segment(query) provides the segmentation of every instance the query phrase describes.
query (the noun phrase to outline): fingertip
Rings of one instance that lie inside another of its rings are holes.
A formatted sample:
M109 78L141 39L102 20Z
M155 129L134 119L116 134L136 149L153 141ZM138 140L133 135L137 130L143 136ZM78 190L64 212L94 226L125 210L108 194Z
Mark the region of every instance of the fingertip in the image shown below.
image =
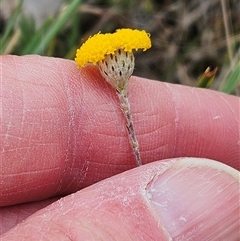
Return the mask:
M154 177L147 187L147 191L153 208L161 221L164 227L169 233L173 239L182 240L235 240L238 236L239 224L238 220L239 218L237 213L239 208L239 172L235 169L216 161L206 159L188 158L183 158L174 163L162 173Z
M186 237L195 240L236 240L238 233L238 221L239 172L217 161L195 158L177 158L148 164L128 171L105 180L64 198L34 215L6 235L6 239L22 232L31 237L35 235L49 237L53 240L66 237L73 239L84 237L90 237L96 240L101 239L110 241L113 236L117 240L161 240L178 239L186 240Z

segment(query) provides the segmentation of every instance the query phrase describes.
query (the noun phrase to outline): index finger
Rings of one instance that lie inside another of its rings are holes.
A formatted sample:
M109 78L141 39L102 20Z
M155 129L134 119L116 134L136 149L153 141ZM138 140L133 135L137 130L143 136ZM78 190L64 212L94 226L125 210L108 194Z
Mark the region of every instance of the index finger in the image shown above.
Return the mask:
M8 205L29 201L41 200L51 196L62 195L73 192L101 180L131 168L135 167L134 155L129 144L123 116L119 107L118 100L113 89L104 81L96 67L90 66L83 69L78 69L73 61L35 56L18 57L14 56L1 56L2 71L2 102L3 110L2 135L1 188L1 206ZM239 139L238 135L239 119L239 98L217 92L168 84L132 77L129 90L129 96L135 129L138 137L143 163L146 163L172 157L189 156L211 158L225 163L239 169Z

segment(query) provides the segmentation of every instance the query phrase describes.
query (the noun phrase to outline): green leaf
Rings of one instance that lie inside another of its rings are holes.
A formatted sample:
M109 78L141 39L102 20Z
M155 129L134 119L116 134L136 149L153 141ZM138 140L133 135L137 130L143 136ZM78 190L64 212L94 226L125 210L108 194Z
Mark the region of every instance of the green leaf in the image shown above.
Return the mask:
M214 68L211 72L210 67L208 67L199 79L197 85L197 87L206 88L210 88L211 85L216 75L217 71L217 67L215 68Z
M1 46L0 50L0 54L4 54L5 50L6 47L8 43L10 38L11 38L11 34L13 30L15 24L21 10L22 5L24 0L20 0L17 6L14 10L11 16L8 20L6 28L2 37L0 40L0 46Z
M26 45L32 37L33 36L36 34L35 20L33 16L27 17L23 15L20 19L19 22L19 27L21 32L20 43L19 45L22 46L26 46Z
M81 2L81 0L73 0L68 6L65 11L60 14L56 20L54 20L50 26L46 26L42 28L41 29L38 33L29 43L26 47L21 54L25 54L29 53L34 54L43 54L45 51L47 47L53 39L58 33L66 22L71 18L74 11L76 11L77 7ZM44 28L47 27L47 29Z
M223 82L223 83L220 87L220 91L230 94L231 93L240 85L240 63L238 60L238 62L232 71L230 71L230 72L226 78Z
M21 55L30 54L34 53L34 49L38 48L38 47L41 43L41 41L45 33L48 29L51 24L52 24L53 20L53 19L48 18L50 19L45 20L45 21L39 30L30 38L28 43L24 46L19 54Z

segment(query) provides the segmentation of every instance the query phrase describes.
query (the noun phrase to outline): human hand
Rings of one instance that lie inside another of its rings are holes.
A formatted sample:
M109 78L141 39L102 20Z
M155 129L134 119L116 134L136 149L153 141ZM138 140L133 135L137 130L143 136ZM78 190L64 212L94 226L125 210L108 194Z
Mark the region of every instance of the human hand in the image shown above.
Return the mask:
M131 81L129 93L135 127L144 164L163 159L185 156L202 157L198 159L175 159L151 163L113 177L62 199L51 206L35 214L16 229L7 233L2 240L14 240L13 237L23 237L33 240L37 232L37 239L64 240L68 237L74 240L87 240L84 235L91 235L95 241L99 237L110 241L112 236L119 240L139 240L141 236L145 240L165 240L168 236L163 231L162 224L173 237L177 237L176 233L183 235L188 233L182 227L194 228L197 240L203 240L198 232L211 229L211 224L216 225L214 231L219 230L223 233L226 223L231 222L228 235L238 234L238 189L239 181L238 172L222 164L204 160L204 157L220 161L239 170L239 144L238 136L239 118L239 98L212 91L171 85L133 77ZM135 160L128 142L123 116L118 107L118 101L112 88L104 81L95 67L90 66L79 70L72 61L34 56L17 57L11 56L1 56L3 105L2 154L1 197L3 228L7 229L20 221L23 215L22 210L29 214L56 200L55 196L73 193L82 188L126 170L135 166ZM158 172L160 193L165 188L174 192L181 189L178 202L174 200L165 213L149 201L153 184L158 182L156 178ZM186 211L186 207L193 210L190 220L184 221L184 215L174 229L172 221L180 211ZM198 192L209 185L207 199ZM163 185L170 176L175 176L175 181ZM37 202L10 207L6 206L33 201ZM158 217L152 208L157 208L162 215ZM195 219L207 210L202 220ZM219 195L214 194L221 186L221 191ZM200 201L204 204L199 208L193 204L199 205ZM195 220L195 226L188 225ZM201 229L204 222L207 229ZM224 194L232 199L224 199ZM215 201L219 201L220 211ZM178 174L171 174L176 169ZM190 187L183 186L190 182ZM217 181L212 181L215 176Z

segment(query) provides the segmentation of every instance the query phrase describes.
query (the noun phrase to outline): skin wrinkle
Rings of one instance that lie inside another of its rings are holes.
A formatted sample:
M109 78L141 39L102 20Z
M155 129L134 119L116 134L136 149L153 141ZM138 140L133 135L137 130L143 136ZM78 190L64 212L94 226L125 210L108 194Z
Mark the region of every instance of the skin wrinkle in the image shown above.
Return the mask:
M80 175L83 177L79 180L82 182L84 182L86 177L88 174L88 167L90 163L86 157L91 150L90 151L89 147L85 147L87 146L85 143L84 149L86 154L84 156L83 162L81 170L83 171L84 169L84 174ZM80 135L82 138L84 143L84 135L92 134L90 132L89 134L89 129L88 127L90 122L91 125L92 119L87 119L85 115L81 119L81 124L79 125L79 129L81 126L85 126L85 130L81 130L82 134ZM81 97L80 97L82 104L80 110L82 114L87 108L87 101L85 106L84 95L85 91L80 90L81 94ZM76 81L77 83L81 83L81 86L83 86L82 83L83 82L78 80L82 78L77 78L77 75L76 77ZM81 68L81 74L84 75L88 70L89 69L82 70ZM94 147L95 151L95 155L97 155L98 151L97 152L97 147ZM94 87L94 90L92 93L94 94L96 92L95 89L98 87ZM95 83L96 82L92 81L91 80L90 85ZM93 160L92 162L91 160L91 165L94 164ZM81 143L79 149L82 149L81 146L82 145ZM79 105L79 102L77 102L77 105ZM88 112L90 108L88 108ZM89 93L89 90L85 90L88 91ZM98 129L97 132L99 132ZM97 164L100 165L100 163ZM78 110L79 112L79 107ZM72 172L71 175L73 174ZM90 90L92 91L92 89ZM87 122L87 126L86 124ZM92 156L94 156L93 154ZM95 163L97 163L96 161ZM86 165L87 163L87 167ZM96 135L95 136L96 138ZM91 146L91 143L90 144ZM87 168L84 168L85 167Z
M118 127L121 131L120 133L116 132L112 132L112 129L96 130L97 134L104 134L107 136L111 137L126 138L127 135L126 130L124 119L122 116L122 114L121 110L119 106L119 102L115 103L113 102L115 101L111 100L112 96L106 96L109 100L109 102L98 105L101 107L94 114L95 118L90 122L93 124L88 124L94 127L96 126L95 122L102 123L100 124L103 125L111 124ZM103 118L107 113L111 114L107 120ZM106 108L102 108L103 105ZM105 131L105 133L102 132Z
M79 86L81 91L81 95L79 95L79 99L81 104L81 112L79 115L79 116L83 116L83 114L87 111L85 106L85 101L83 101L87 98L84 98L86 91L87 93L87 88L86 90L85 86L82 81L78 81ZM83 161L83 164L81 170L83 179L80 179L81 183L82 182L84 181L84 177L86 177L86 173L88 172L89 161L87 161L88 157ZM84 144L85 140L85 136L83 134L84 130L81 130L81 124L78 125L76 132L78 133L82 133L81 138L81 139ZM85 146L87 154L86 156L89 155L90 151L90 149L88 152L89 146ZM83 71L81 71L82 78L84 79L85 72ZM82 120L80 120L80 123L82 123ZM86 165L86 170L85 170L84 166L85 167ZM76 82L77 80L79 78L76 78ZM75 127L76 129L76 126Z
M33 108L31 108L31 110L26 108L25 105L23 105L23 111L21 125L22 126L21 131L22 129L21 134L24 129L23 127L27 122L28 129L30 133L30 138L28 138L29 140L29 146L33 147L33 143L30 144L30 141L33 141L34 131L35 125L28 125L32 123L30 122L29 124L26 119L25 121L26 116L25 115L26 111L29 112L33 111ZM40 117L41 115L40 121L41 119L39 127L42 130L43 130L43 119L44 121L43 115L44 117L43 112L44 114L47 109L47 111L51 110L51 107L44 108L45 107L41 108L37 108L38 111L40 111ZM39 100L41 102L47 98L44 97L44 93L46 92L43 92ZM22 90L22 86L23 85L27 83L23 82L20 82L21 84L19 85ZM22 92L23 99L27 99L29 98L25 98L24 95L25 93L22 91ZM42 136L40 136L40 138L38 141L42 142ZM44 145L48 144L45 140L45 142L44 144L40 143L38 143ZM42 85L40 86L49 87L46 85ZM23 101L23 104L26 103L27 103L27 101ZM52 110L56 109L54 108L56 107L52 107ZM30 90L31 89L31 85L29 85ZM51 145L55 144L53 143L49 143ZM33 89L37 88L36 87L35 85ZM50 135L49 132L48 135ZM30 127L31 129L28 128ZM44 131L40 131L42 132ZM35 139L34 141L36 141ZM34 145L36 145L35 143Z
M28 177L29 182L21 184L21 185L16 186L17 190L17 192L18 194L25 193L25 190L23 189L27 188L30 194L32 189L36 194L38 193L37 189L40 188L38 189L43 188L44 190L44 186L46 189L47 187L52 185L53 187L55 183L54 181L48 181L48 183L40 183L36 184L38 186L37 187L32 184L35 184L34 182L34 180L29 180L29 179ZM13 192L14 194L14 190L10 189L5 195L4 193L4 196L8 196L12 194ZM29 185L30 184L31 184L33 185ZM47 196L46 198L48 198ZM21 181L21 178L20 179Z
M108 136L111 140L113 136L114 137L115 137L116 140L115 143L112 144L118 143L117 139L118 141L118 139L121 140L122 138L126 138L125 136L121 136L117 135L117 133L112 134L104 132L104 131L99 130L99 131L96 132L96 136L100 136L101 138L101 136L106 137L107 140ZM110 121L108 122L104 122L107 123L114 123L114 121Z
M28 173L30 173L35 170L35 164L33 163L29 164L31 163L29 163L28 167L24 169L24 170L28 170L27 171ZM19 168L17 164L19 163L15 163L14 166L15 164L15 173L19 172L17 173L20 175L22 173L27 172L25 171L23 171L20 165ZM11 150L15 153L16 151L18 152L21 152L22 154L22 150L25 148L16 148L16 149ZM22 161L24 161L28 159L28 152L25 158L21 158ZM45 167L44 163L43 162L42 169L45 170L44 166ZM8 152L8 157L10 153L11 156L11 152L12 151ZM41 173L41 170L39 170L39 173ZM51 170L52 168L50 167L51 168L47 168ZM55 169L56 170L54 166L53 168ZM18 151L17 150L19 149L19 151ZM17 155L16 158L18 157ZM35 146L31 146L33 147ZM34 148L30 148L32 149ZM39 148L39 145L38 146ZM6 171L7 173L7 170Z
M211 105L209 106L210 108L208 108L208 105L206 105L210 102L211 103L211 101L207 101L203 103L200 98L199 95L202 91L202 89L201 88L199 92L195 90L197 89L193 89L193 94L194 92L195 97L198 101L197 105L197 109L199 106L200 113L198 113L198 119L200 119L202 118L201 113L201 109L203 105L205 107L203 108L209 109L211 111ZM204 141L201 141L201 136L197 135L196 136L196 142L199 142L198 153L199 157L204 151L204 150L212 148L211 147L207 142L207 146ZM212 135L212 131L211 128L203 126L203 128L208 128L207 134ZM209 123L211 123L211 118L209 114L208 118L210 121ZM209 99L210 98L212 99L213 97L209 95Z
M232 107L221 95L220 97L229 109L232 113L232 116L236 117L235 116L237 117L235 119L236 123L239 123L239 112L237 116L236 114L232 108ZM229 128L230 127L232 126L230 122ZM239 135L238 137L238 141L240 139ZM237 142L236 140L236 144L237 146ZM238 120L237 118L238 115Z
M53 234L49 235L50 234L46 233L46 228L43 228L42 226L44 221L38 225L36 225L28 224L29 230L32 230L32 228L35 228L34 233L35 231L35 237L38 237L39 240L50 241L51 241L52 237L54 237L54 235ZM26 234L23 237L23 241L28 237L28 233L26 230ZM51 222L52 221L48 220L50 226L51 226ZM60 232L60 230L57 231Z
M114 192L111 194L112 193L108 193L104 194L101 190L101 186L97 191L96 189L96 196L97 196L99 201L97 205L97 209L102 207L101 206L105 201L106 203L110 200L118 200L119 198L119 201L123 200L123 197L118 195ZM125 193L126 196L129 196L128 193L132 195L131 196L134 194L132 190L136 190L135 189L133 186L129 185L128 187L129 191L127 192L123 192L125 191L121 188L116 189L112 182L112 188L108 189L111 190L117 190L117 192L121 193ZM140 186L144 186L145 181L147 182L149 181L148 177L149 178L148 174L147 174L142 177L144 182L143 184L142 182ZM122 178L119 180L121 184L121 182L125 182L125 180L126 179ZM107 185L111 187L111 184L110 179L107 183ZM99 198L99 192L105 195L101 195ZM151 171L147 172L151 175ZM131 207L131 203L129 203L130 208ZM138 186L140 185L138 184L134 184ZM104 188L104 185L102 185L102 188ZM140 188L139 188L140 191L142 189ZM121 187L121 185L118 186ZM136 189L138 190L138 188ZM100 197L102 196L102 198Z
M236 114L234 110L227 100L224 99L223 96L219 95L218 96L228 108L226 109L229 109L230 113L231 111L230 115L232 115L236 121L236 123L239 123L239 114ZM229 154L229 158L234 158L234 154L235 155L237 154L239 157L239 150L236 149L236 153L232 153L232 157L230 153ZM229 123L229 125L224 125L221 130L222 132L223 130L224 127L231 128L232 128L233 124L232 126L232 123ZM223 119L224 121L226 118L224 119L224 115L219 119L221 120ZM237 146L237 142L236 140L236 144ZM231 133L230 130L229 133ZM214 102L214 97L213 100ZM238 120L237 118L238 115ZM220 136L219 138L221 138ZM222 138L224 138L223 136ZM234 139L234 136L233 137Z
M169 85L165 85L166 88L165 89L167 92L171 97L172 102L173 102L174 124L174 141L172 145L173 147L172 152L172 156L176 156L177 144L177 139L178 127L179 117L177 105L177 102L174 95L173 95Z
M68 132L68 144L67 151L65 159L66 168L63 170L63 174L61 180L62 184L59 186L58 191L62 193L69 192L64 190L70 189L72 183L76 183L73 186L72 184L73 190L76 185L81 185L84 181L87 175L88 169L90 164L87 160L83 160L81 166L77 167L79 165L80 161L77 156L77 152L79 148L77 147L79 140L79 136L81 136L81 140L85 139L82 134L83 130L81 130L81 125L74 123L79 121L82 122L82 117L80 117L84 111L84 96L83 98L84 91L75 92L79 86L82 87L84 86L81 80L80 82L76 75L76 79L71 78L67 75L65 75L66 71L59 67L61 75L60 79L63 79L64 88L67 95L67 101L69 108L67 108L70 114L70 121L68 124L69 131ZM75 103L75 99L77 99L78 103ZM71 159L71 165L68 164ZM57 67L62 65L57 64ZM81 105L81 108L77 107ZM71 144L73 141L73 145Z
M102 115L100 114L104 112L88 113L88 116L94 116L96 117L91 119L85 118L85 122L81 123L82 126L85 126L85 131L83 132L87 135L91 135L91 133L99 133L99 124L102 126L116 122L118 124L113 127L118 129L116 131L113 135L109 135L109 137L115 135L122 136L119 140L119 144L114 141L115 144L118 144L119 148L117 149L123 149L127 151L125 157L128 158L126 155L132 156L127 138L127 135L125 127L125 123L119 106L119 102L115 93L111 86L103 80L100 81L98 78L103 79L98 70L92 66L88 66L82 70L82 74L90 72L89 73L88 79L91 79L88 83L89 88L93 98L98 99L100 96L100 100L103 99L97 104L106 106L105 103L107 103L108 109L108 114L110 109L110 113L115 113L109 117L113 119L113 122L105 121L101 125L101 120L106 119L105 116L107 114ZM102 151L96 146L93 146L94 153L92 154L92 158ZM110 128L106 128L107 132L112 130ZM121 142L125 146L121 147ZM119 123L120 121L124 122L123 124ZM97 138L97 135L94 135L94 138ZM93 129L89 129L92 125ZM97 165L101 165L100 161ZM113 163L109 163L110 167ZM90 110L93 108L89 108L89 112ZM102 158L101 162L104 160ZM92 74L95 72L95 75ZM101 89L101 91L98 90ZM95 123L92 122L95 121Z
M89 237L91 237L91 240L111 240L114 241L116 236L117 235L111 235L111 233L98 221L99 222L95 221L93 226L86 222L88 221L84 221L87 223L77 221L79 222L76 223L81 224L80 229L83 230L84 230L84 236L83 240L87 235L87 240L90 240ZM76 233L80 233L79 231L78 225L75 224L71 229L69 233L73 233L75 232L71 232L72 230L77 229ZM72 234L71 236L72 240L77 240ZM80 238L82 239L82 234ZM75 235L75 236L79 236L80 235ZM101 236L99 235L100 233L101 235ZM69 235L70 237L70 234Z
M10 111L9 115L8 122L5 126L7 127L5 132L6 134L1 136L3 136L3 148L6 149L4 148L8 146L7 142L8 144L8 134L10 131L9 132L12 122L13 111L12 104L13 106L13 101L11 101L11 106L8 106L8 108ZM2 113L6 113L6 111L4 111L4 107L5 108L3 105L3 109ZM10 98L11 100L13 99L11 98ZM5 120L5 118L2 119ZM3 159L4 161L4 158Z
M87 167L83 176L84 178L80 179L83 183L88 173L90 162L90 154L94 148L92 142L88 142L88 138L87 137L89 133L89 125L92 121L93 120L89 117L90 115L87 111L91 111L91 107L87 107L91 104L84 100L87 100L86 93L88 93L90 88L86 88L83 82L84 81L79 81L79 80L87 78L91 79L95 79L95 77L91 72L86 70L87 69L79 69L79 78L77 75L76 81L78 81L80 85L80 89L81 95L80 99L82 104L80 109L78 110L81 110L82 116L81 121L80 119L79 129L82 125L86 127L81 130L81 135L82 143L81 143L79 148L83 149L85 150L85 154L83 158L85 164L87 164ZM92 84L93 81L92 81L87 84L93 85ZM91 162L92 164L92 159Z
M94 113L95 118L88 123L88 132L91 132L92 130L96 132L96 134L105 135L111 137L115 137L126 138L126 135L125 125L123 123L123 125L125 132L123 131L119 136L117 132L112 132L112 130L110 129L96 129L97 124L100 123L102 126L110 124L114 126L116 126L121 127L121 126L118 122L118 120L115 115L112 114L107 120L104 120L104 118L107 113L112 113L106 109L107 110L104 110L98 111ZM125 135L123 135L121 134L125 134Z
M193 149L195 146L199 145L203 148L204 147L205 149L202 149L202 152L199 148L195 149L198 150L199 154L197 154L202 156L203 152L203 151L209 153L210 153L210 147L214 149L215 151L216 147L212 145L218 144L223 145L223 139L217 138L217 140L215 141L210 142L208 139L206 142L202 138L202 140L199 139L200 136L196 136L194 140L197 143L191 143L195 145L189 149ZM212 91L207 92L200 89L199 91L206 94L204 99L203 97L203 101L209 98L210 96L212 100L213 98L212 104L213 108L206 108L204 109L202 102L200 106L198 107L196 105L196 109L199 108L200 111L204 111L201 113L207 113L206 117L212 116L211 115L211 109L215 110L217 106L216 102L216 98L219 98L220 95L222 100L222 98L221 93L219 93ZM203 123L202 122L203 126L199 125L198 127L194 127L195 123L192 124L192 127L188 128L190 132L191 130L192 136L197 134L193 134L196 129L197 128L204 128L205 132L209 134L213 129L213 133L216 133L216 131L218 127L211 121L209 125L208 126ZM206 157L213 158L214 155L214 159L221 160L221 155L219 154L224 155L223 149L222 151L217 153L213 153L210 155L204 156ZM231 127L230 127L221 123L221 127L222 127L219 133L220 134L226 133L227 128L232 128L232 124ZM193 115L197 117L197 113L193 110ZM182 155L186 155L186 151L181 154ZM198 89L194 89L197 94ZM227 148L226 143L223 148ZM212 128L207 131L206 127L207 128ZM228 116L226 116L226 120L228 120ZM200 140L201 142L202 143L198 143ZM222 109L222 105L221 107L220 111ZM189 140L190 144L191 142L189 138ZM188 138L188 136L185 137ZM194 117L189 117L192 118ZM236 124L235 122L234 125Z
M224 96L219 95L220 98L226 105L231 111L233 116L235 117L236 116L238 116L238 118L236 117L235 120L237 122L239 122L239 115L236 115L236 114L232 107L227 100L222 97Z
M84 183L86 177L88 173L89 167L91 163L86 159L82 160L77 159L77 156L75 151L74 155L76 155L75 162L72 164L71 169L68 170L68 175L69 175L67 180L64 181L67 183L65 189L68 193L68 188L71 188L71 184L73 187L77 185L75 184L78 183L78 185ZM80 166L78 168L78 166L80 162ZM77 131L76 133L78 133Z
M167 146L168 148L168 143L164 144L166 145L162 145L158 147L147 148L149 149L144 151L147 155L151 155L152 152L164 152L161 150L168 149Z
M19 205L2 208L0 208L0 226L2 229L0 228L0 235L9 230L15 226L19 223L20 223L38 210L44 208L58 199L56 198L50 198L52 199L44 200L46 201L32 203L32 206L29 207L29 204L21 204Z
M141 103L138 99L142 97L140 96L146 96L149 94L144 87L144 84L136 85L137 81L135 76L131 76L129 81L130 81L129 85L128 89L129 88L128 92L129 100L131 107L131 111L133 107L133 111L134 110L132 114L133 115L133 121L135 121L134 119L136 119L136 121L142 121L140 120L141 116L145 116L146 108L144 111L141 107ZM136 97L138 98L137 100L135 96L134 98L131 93L135 93L133 92L137 92L141 94L140 95ZM151 109L154 113L151 103L152 102L148 102L149 106L148 105L148 110ZM135 115L139 118L134 118L134 116ZM156 115L155 113L154 115ZM149 107L150 105L150 108Z
M167 129L173 125L171 124L166 124L168 123L164 124L164 125L160 127L156 127L155 129L151 129L149 132L141 133L141 136L144 137L144 136L148 137L149 134L154 134L159 132L159 130L162 130L166 128Z
M137 114L138 115L142 114L141 115L145 118L141 118L141 116L140 115L141 120L138 120L136 123L136 130L137 129L138 129L139 135L142 138L146 136L151 135L158 131L171 126L171 124L161 122L162 114L163 113L156 113L156 110L154 110L153 106L151 101L148 102L149 106L149 107L140 113L139 111ZM153 124L150 120L153 119L157 119L161 121L157 122L153 121ZM145 96L149 95L149 92L146 92ZM148 118L148 120L146 123L146 118ZM141 129L139 128L137 128L139 126L141 126ZM133 116L135 113L136 112L133 112ZM147 129L147 131L144 130ZM152 100L155 101L157 100ZM138 123L141 122L143 123ZM133 89L132 91L134 91ZM131 100L130 101L131 103Z
M231 112L232 116L234 117L236 122L238 123L239 121L239 119L237 118L238 114L237 116L233 108L232 109L232 105L230 105L228 101L224 98L223 97L223 96L216 93L215 95L223 101ZM211 98L211 103L213 103L214 103L215 99L215 97L212 93L211 96L209 92L208 94L209 94L207 97ZM211 104L209 106L211 107ZM204 92L203 89L202 91ZM209 109L211 110L211 108Z
M171 141L169 138L167 129L171 127L171 123L170 125L168 120L166 123L167 115L162 112L162 108L161 104L157 107L156 106L156 102L160 104L162 96L166 96L164 92L159 94L158 92L154 93L156 98L154 99L152 98L153 92L146 91L144 79L135 86L135 84L137 81L130 82L130 91L129 89L130 95L134 92L140 93L148 97L147 100L148 108L143 109L142 107L141 101L139 101L140 96L136 96L135 104L131 104L134 108L133 112L132 110L133 115L137 112L139 116L138 120L134 121L135 129L138 134L139 138L140 152L142 155L143 163L145 159L146 160L157 160L161 159L161 156L170 156L165 154L169 152L169 148L165 149L172 146L167 145L166 146L166 142ZM151 139L152 141L147 143L141 140L144 139ZM156 150L156 152L149 154L149 150ZM160 158L156 159L156 153L160 154ZM146 121L146 117L150 117L147 122ZM132 79L135 80L137 78L133 76ZM130 98L130 103L134 102ZM154 81L155 85L158 81ZM157 113L156 108L159 110ZM151 138L152 135L155 138ZM162 143L165 139L165 143ZM141 111L137 110L140 109ZM137 128L142 127L139 129ZM149 129L146 131L144 130Z
M81 237L83 241L84 240L88 240L90 241L90 236L92 241L93 240L93 235L95 232L96 231L90 228L86 226L88 225L84 225L84 223L80 221L77 221L77 225L75 225L75 221L71 219L69 220L65 220L64 225L63 223L59 223L59 227L63 230L65 230L64 235L68 237L70 241L71 240L78 240L76 233L78 232L82 232L79 230L84 230L83 233L84 233L84 237ZM75 227L76 226L78 227ZM87 234L86 233L87 231ZM87 236L87 239L86 237Z
M24 104L24 90L23 92L22 82L19 83L19 87L18 89L20 90L21 94L20 93L22 105L22 114L20 116L21 120L20 121L21 128L19 129L22 130L20 134L21 135L24 129L23 127L25 123L24 121L25 117L25 110L26 108ZM30 146L30 141L28 138L27 143L27 145ZM20 143L19 140L17 145L18 147ZM31 134L32 132L34 130L31 130Z
M17 110L22 110L21 114L17 115L20 117L20 121L18 122L21 126L18 134L16 135L24 136L28 135L29 136L25 138L28 139L28 143L25 144L30 146L32 151L36 149L37 153L41 152L42 148L46 149L46 145L49 146L53 146L48 148L49 151L54 148L55 150L55 143L52 142L48 144L47 138L51 136L50 130L45 128L48 125L52 128L53 123L51 119L52 124L48 124L49 123L44 120L45 113L47 109L48 113L50 109L49 107L45 108L43 107L47 104L52 102L47 102L47 100L43 101L41 100L47 99L41 91L39 95L36 95L37 99L33 99L29 102L29 96L25 94L31 92L29 91L33 92L31 94L32 97L34 92L38 86L34 86L34 89L31 85L27 86L24 82L20 81L25 77L21 75L21 71L15 71L20 74L18 83L17 88L18 92L17 93L19 97L23 97L23 99L27 99L25 101L21 101L20 103L28 103L28 106L24 105L20 106L17 106ZM28 148L23 154L24 147L20 146L19 148L15 149L16 154L13 155L15 155L15 159L20 159L18 160L23 161L27 158L28 161L28 157L29 153ZM14 146L18 146L24 144L23 140L22 138L20 143L20 139L18 138L17 142L16 140ZM40 136L36 136L34 129L35 127L40 128L39 132L43 134ZM34 106L36 102L37 101L42 104L41 108L32 108L33 104ZM28 170L29 168L29 174L33 173L31 169L35 166L32 166L33 162L31 162L27 167ZM36 110L38 111L38 116L42 121L37 120L35 116L33 117L32 112L37 113ZM28 132L23 133L24 125L28 126L27 130ZM13 110L13 108L11 108L11 117L10 121L13 117L13 113L16 115L16 114ZM20 152L27 157L26 158L25 159L23 155L21 159L18 156ZM21 165L18 165L17 169L14 170L18 171L17 170L21 172ZM14 131L13 126L15 125L12 123L10 123L9 127ZM42 154L42 158L40 159L44 160L46 155L43 151ZM43 142L42 141L43 136L45 138L44 143L33 143L36 142ZM39 125L31 125L31 123L35 123L35 119ZM25 86L25 92L22 91L22 86L24 85ZM56 96L54 92L50 93L54 96ZM45 170L44 172L39 171L39 175L40 173L44 174ZM8 151L8 157L11 153L11 149L9 153ZM21 68L21 65L19 64L18 68ZM46 162L43 162L43 168L45 167L44 163ZM27 118L25 117L29 118L30 122L29 123ZM39 157L36 161L40 161ZM37 162L36 166L40 166ZM20 174L22 173L19 173L19 178L21 178ZM38 188L38 185L36 185L35 188ZM19 94L20 89L21 90L21 94ZM5 92L10 94L12 93L10 92ZM13 89L16 89L16 87L13 87ZM55 106L53 106L53 109L55 109ZM17 119L14 122L17 123ZM32 157L32 160L34 160L34 157ZM18 126L15 124L16 128ZM44 131L43 126L45 126L44 129L45 127ZM6 133L9 134L9 131ZM31 83L34 84L34 82ZM16 108L15 105L14 108ZM55 121L57 121L56 118ZM19 192L21 192L20 189ZM27 89L26 86L28 87ZM16 166L17 162L15 165Z
M36 174L41 173L48 172L60 169L57 165L56 167L44 169L38 170L29 170L24 172L23 170L21 173L16 173L10 172L12 173L6 173L6 172L1 175L6 176L10 176L12 177L22 175Z
M13 109L12 107L8 108L10 109L10 115L8 119L8 124L5 126L7 126L7 130L5 132L7 133L4 135L3 142L3 146L5 147L9 146L5 144L8 143L9 137L12 135L8 133L10 133L10 127L14 126L13 125L12 123L13 113ZM13 99L13 94L11 90L10 95L11 93L11 98L9 99ZM23 96L23 94L19 95L22 96ZM3 156L3 160L5 159ZM11 103L13 103L12 100ZM2 112L5 113L5 111ZM6 118L3 119L6 120ZM20 89L22 90L21 87ZM23 102L22 100L21 102ZM15 64L16 66L16 63ZM22 94L22 91L21 92Z
M64 188L61 187L63 187L63 183L65 179L69 179L67 177L73 168L76 160L76 134L74 130L74 129L75 111L76 113L75 107L73 103L72 94L71 88L69 84L70 79L68 79L65 75L65 73L62 68L58 68L60 67L55 60L55 64L59 71L62 81L66 95L67 98L65 99L67 107L68 115L68 130L65 132L70 134L67 135L66 142L67 142L65 158L64 162L65 164L65 170L63 167L61 179L59 180L59 184L58 188L59 192L62 189L63 192L69 185L69 184ZM69 156L71 156L71 163L69 166ZM71 154L69 153L72 152ZM69 171L64 171L67 170Z
M51 225L51 233L54 233L54 230L61 230L61 232L57 232L64 237L70 238L68 239L70 240L77 240L76 233L81 231L80 230L80 229L88 227L88 232L92 234L92 235L97 231L90 225L84 225L84 223L80 220L79 220L75 217L71 217L70 215L69 220L67 217L69 212L70 212L73 210L74 213L74 203L72 204L70 204L68 209L65 210L67 211L61 211L61 208L60 208L58 213L63 213L61 214L63 215L59 216L55 214L54 215L52 218L53 220L54 227L53 229ZM47 231L46 230L47 226L46 229L43 224L43 230ZM73 198L75 194L72 194L71 197ZM84 221L86 222L87 219L85 217ZM59 203L62 201L60 200L57 202ZM46 221L45 219L42 221ZM77 229L76 231L74 230Z
M41 197L39 197L37 190L36 192L36 187L39 188L46 188L44 189L48 188L49 185L53 185L54 187L55 183L51 182L47 183L49 184L43 184L45 185L38 184L37 186L29 187L27 186L29 193L31 193L35 194L35 198L39 198L40 201ZM2 198L7 198L8 196L10 200L11 198L16 192L11 186L11 189L10 190L6 188L7 193L2 194ZM17 190L18 195L24 194L25 192L26 191L22 189L26 187L26 185L21 185L23 186L19 186L15 187ZM19 187L23 188L19 190Z

